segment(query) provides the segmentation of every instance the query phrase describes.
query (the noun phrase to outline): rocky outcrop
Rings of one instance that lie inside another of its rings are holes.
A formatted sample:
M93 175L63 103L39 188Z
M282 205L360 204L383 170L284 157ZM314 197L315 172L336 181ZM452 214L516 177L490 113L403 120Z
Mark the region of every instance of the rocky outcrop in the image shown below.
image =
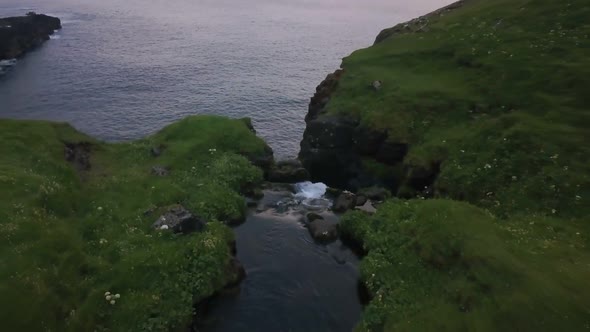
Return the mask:
M410 149L410 142L393 140L386 130L375 128L363 123L353 116L340 114L335 111L327 112L327 107L334 92L338 87L339 80L345 73L343 68L329 75L317 88L315 95L311 98L308 112L305 118L306 124L299 157L303 165L309 172L310 180L314 182L323 182L332 187L350 190L355 192L362 188L373 187L382 187L394 194L403 189L404 196L426 196L439 173L440 163L436 162L427 166L406 164L405 159ZM374 84L368 84L367 93L379 93ZM368 197L376 202L383 199Z
M309 173L303 166L299 160L287 160L277 162L275 166L271 168L267 177L267 180L271 182L284 183L295 183L307 181L309 180Z
M183 233L185 234L196 231L202 231L205 227L206 222L201 218L195 215L179 204L171 207L161 216L158 219L152 226L156 230L169 230L175 233Z
M311 181L318 182L323 182L330 186L355 191L361 188L377 185L388 188L395 193L404 181L402 174L391 170L384 176L368 169L364 161L371 160L379 167L387 169L403 169L403 162L410 145L406 142L398 142L390 140L387 131L373 128L363 124L354 117L328 113L326 109L332 95L338 86L338 81L343 74L343 70L339 70L329 75L318 87L315 94L311 99L306 119L306 127L301 144L299 158L310 174ZM369 86L366 92L374 93Z
M338 237L337 227L337 223L325 220L323 217L317 214L308 214L308 229L313 239L318 242L323 243L329 243L335 241Z
M22 17L16 17L0 18L0 60L11 59L21 57L28 51L40 45L45 41L49 39L49 37L56 30L61 29L61 24L60 19L40 14L30 13Z

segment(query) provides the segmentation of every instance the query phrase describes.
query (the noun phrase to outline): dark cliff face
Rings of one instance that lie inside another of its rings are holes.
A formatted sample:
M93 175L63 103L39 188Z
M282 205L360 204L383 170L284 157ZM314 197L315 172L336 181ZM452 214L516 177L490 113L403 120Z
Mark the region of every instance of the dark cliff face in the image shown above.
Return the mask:
M56 30L61 29L61 23L58 18L31 13L26 16L18 17L0 18L0 60L16 58L21 56L28 51L40 45L45 41L49 39L49 37Z
M309 171L312 182L325 182L328 186L356 191L359 189L374 186L384 186L400 196L412 196L419 192L427 195L430 191L430 187L435 180L439 170L439 164L434 164L428 167L421 167L405 164L404 160L411 146L406 142L398 142L390 140L387 132L360 123L359 119L346 115L340 115L327 112L326 108L334 91L338 88L338 83L345 70L340 69L330 75L317 87L315 95L311 98L308 112L305 119L306 125L300 150L299 157L304 167Z

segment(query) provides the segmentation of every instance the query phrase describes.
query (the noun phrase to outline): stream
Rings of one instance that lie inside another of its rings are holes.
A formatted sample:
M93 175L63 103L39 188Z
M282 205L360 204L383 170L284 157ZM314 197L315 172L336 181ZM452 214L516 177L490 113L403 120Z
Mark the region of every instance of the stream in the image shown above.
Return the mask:
M247 275L237 291L216 297L208 304L204 320L199 331L351 331L359 319L362 308L357 289L359 258L338 240L327 245L316 243L310 235L305 225L305 215L311 211L322 215L326 220L337 222L339 218L330 211L331 201L322 197L325 191L323 184L296 184L296 194L285 190L266 190L258 205L249 212L246 222L234 229L237 247L237 258L244 265Z

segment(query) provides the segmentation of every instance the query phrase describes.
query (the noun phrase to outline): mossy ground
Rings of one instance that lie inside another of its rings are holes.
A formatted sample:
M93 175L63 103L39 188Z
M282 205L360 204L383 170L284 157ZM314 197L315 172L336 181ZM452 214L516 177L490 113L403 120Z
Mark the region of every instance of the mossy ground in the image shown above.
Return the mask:
M156 331L184 330L193 318L193 303L211 295L235 277L227 268L231 257L229 245L233 236L224 221L237 218L245 212L245 203L239 191L262 180L262 172L241 155L264 153L265 143L251 132L243 121L216 117L201 116L188 118L167 127L149 138L129 143L109 144L99 142L76 131L70 125L43 122L0 120L0 289L2 326L5 331ZM188 235L176 235L152 230L151 225L166 207L178 202L210 221L204 232ZM77 171L64 158L64 142L91 142L91 170ZM151 174L153 164L170 168L170 176L158 177ZM114 306L108 303L103 294L108 291L121 295ZM163 145L162 156L155 158L150 153L150 148Z
M572 331L582 331L590 328L590 290L586 286L590 270L590 228L585 220L564 220L551 217L537 217L525 216L499 220L485 210L466 203L447 200L423 200L401 201L397 200L380 206L376 215L370 218L360 212L348 213L341 224L341 232L363 241L364 247L368 254L361 263L361 277L373 298L365 309L359 331Z
M403 164L424 166L440 163L440 173L434 185L435 201L395 201L383 205L375 218L354 213L345 217L341 230L364 242L369 253L362 263L363 278L374 298L365 311L359 330L414 331L422 330L477 331L515 330L525 331L590 330L590 295L585 284L590 276L590 253L588 249L590 212L590 100L587 92L590 82L590 2L583 0L560 1L546 0L467 0L462 7L438 17L432 17L424 32L399 33L380 43L354 53L343 61L344 74L327 107L329 112L358 117L363 124L387 130L389 140L411 145ZM369 86L373 80L383 80L381 91L373 91ZM386 173L387 168L372 166Z
M357 51L343 61L344 74L327 107L330 112L356 116L371 126L387 129L390 141L410 143L410 151L404 162L425 166L442 161L440 177L435 189L447 196L462 199L505 213L525 210L546 212L564 216L586 216L590 211L590 204L580 198L590 198L590 115L590 98L586 88L590 85L590 3L584 0L561 1L543 0L470 0L462 7L430 21L426 32L398 34L370 48ZM375 93L369 86L373 80L383 80L382 89Z

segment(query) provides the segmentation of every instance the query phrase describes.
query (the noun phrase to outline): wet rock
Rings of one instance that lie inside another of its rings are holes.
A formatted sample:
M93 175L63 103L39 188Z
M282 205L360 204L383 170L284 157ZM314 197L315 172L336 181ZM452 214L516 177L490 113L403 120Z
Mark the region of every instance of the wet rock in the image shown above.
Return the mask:
M357 210L359 210L365 212L369 214L373 214L377 212L377 210L370 201L366 201L362 206L358 206L354 208Z
M205 227L206 222L201 218L193 214L181 205L176 205L169 208L167 212L160 216L156 222L151 226L157 230L169 230L175 233L183 233L185 234L196 231L202 231Z
M336 200L333 207L333 211L338 212L344 212L355 207L356 205L356 196L353 194L349 192L345 191L346 192L342 192Z
M64 152L65 159L69 162L79 171L86 171L91 169L90 158L90 154L92 145L88 142L80 142L76 143L65 143Z
M307 218L308 222L312 223L313 222L317 220L324 220L324 219L321 215L312 212L307 214Z
M375 187L366 188L362 189L359 191L359 195L362 195L373 201L383 201L388 198L391 197L391 192L385 188L379 187L373 186ZM358 204L361 205L363 204Z
M366 196L362 195L357 195L355 205L357 206L361 206L365 204L367 202L368 198Z
M337 225L335 223L327 221L322 218L309 223L308 228L310 234L314 240L324 243L328 243L336 240L338 235L337 229Z
M164 177L169 175L169 170L167 167L159 166L153 166L151 172L153 175L161 177Z
M257 207L258 205L258 200L253 198L247 197L244 198L247 207Z
M246 271L243 265L236 258L232 258L230 262L230 264L228 268L228 273L233 276L232 280L225 285L226 290L238 287L241 282L246 278Z
M289 183L296 183L301 182L308 181L310 177L308 172L302 165L298 160L289 160L287 161L282 161L276 164L276 166L270 169L267 179L272 182Z

